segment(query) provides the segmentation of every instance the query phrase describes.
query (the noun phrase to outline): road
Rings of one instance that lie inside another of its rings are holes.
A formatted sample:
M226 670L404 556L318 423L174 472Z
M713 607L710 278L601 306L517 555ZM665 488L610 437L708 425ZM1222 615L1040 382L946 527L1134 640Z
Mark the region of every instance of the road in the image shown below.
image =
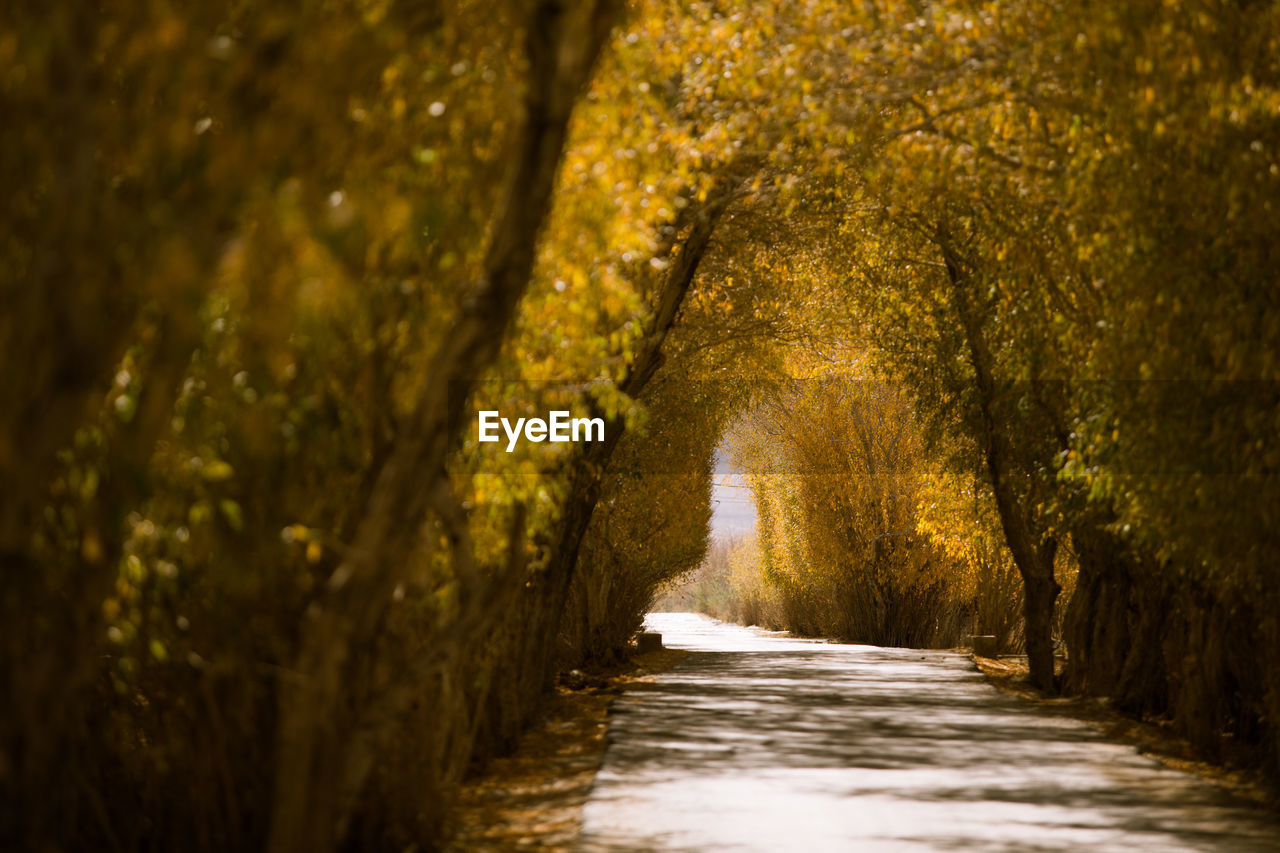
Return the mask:
M1267 813L1232 800L1219 789L1109 741L1087 724L1055 715L993 689L964 654L826 643L782 637L689 614L650 614L648 626L664 634L664 645L692 652L682 663L642 690L630 690L617 700L605 761L584 811L581 851L1126 851L1280 851L1280 824Z

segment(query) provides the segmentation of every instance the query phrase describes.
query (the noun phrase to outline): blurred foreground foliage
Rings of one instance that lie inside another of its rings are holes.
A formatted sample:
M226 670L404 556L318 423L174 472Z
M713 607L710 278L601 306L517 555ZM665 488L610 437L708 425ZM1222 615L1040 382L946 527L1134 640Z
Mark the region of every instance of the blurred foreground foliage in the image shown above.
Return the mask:
M730 568L711 605L744 619L873 642L948 646L975 629L1027 647L1035 681L1050 690L1055 633L1070 653L1065 687L1109 696L1131 712L1166 717L1210 751L1239 743L1280 764L1280 586L1276 582L1280 318L1275 203L1280 194L1280 5L1165 2L658 2L344 0L287 4L11 3L0 10L0 155L7 197L0 214L0 570L0 652L7 703L0 725L0 844L27 849L402 849L447 837L450 793L467 767L515 742L558 668L616 661L661 585L704 559L714 450L725 438L751 479L762 522L756 539L711 554ZM606 441L587 445L521 444L509 455L475 440L476 410L532 417L556 407L606 419Z

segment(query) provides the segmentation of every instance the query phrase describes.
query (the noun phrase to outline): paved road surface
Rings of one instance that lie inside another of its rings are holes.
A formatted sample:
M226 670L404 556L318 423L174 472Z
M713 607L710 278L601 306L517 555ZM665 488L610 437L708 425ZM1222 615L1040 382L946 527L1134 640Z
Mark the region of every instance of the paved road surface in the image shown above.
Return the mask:
M583 851L1121 851L1280 851L1280 824L1264 813L1232 802L1218 789L1138 755L1133 748L1106 742L1091 726L1041 712L992 688L963 654L823 643L779 637L690 614L651 614L648 621L670 647L692 650L688 658L645 690L630 691L618 699L606 758L584 813Z

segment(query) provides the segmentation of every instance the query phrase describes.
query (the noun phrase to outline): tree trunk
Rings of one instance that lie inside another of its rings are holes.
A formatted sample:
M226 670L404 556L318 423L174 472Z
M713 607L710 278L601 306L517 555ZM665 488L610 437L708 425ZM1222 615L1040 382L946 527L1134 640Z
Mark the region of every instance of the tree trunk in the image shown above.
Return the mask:
M1061 588L1052 574L1053 560L1056 549L1056 541L1050 538L1043 543L1036 557L1037 574L1024 574L1025 599L1024 604L1026 650L1033 684L1040 689L1050 693L1055 689L1052 626L1055 601Z
M1023 581L1025 590L1025 636L1031 680L1034 686L1046 692L1055 691L1052 633L1053 608L1060 588L1055 578L1053 562L1057 543L1036 528L1028 501L1021 498L1015 483L1014 452L1007 425L1000 416L998 394L994 376L995 366L973 296L969 291L970 283L946 231L939 225L935 239L943 254L957 313L965 336L981 417L981 432L979 439L1006 541Z
M1158 574L1145 570L1136 555L1105 528L1106 518L1088 520L1072 531L1072 541L1080 564L1075 592L1066 617L1066 633L1069 655L1065 682L1070 690L1109 697L1118 708L1137 715L1163 714L1169 705L1162 638L1171 609Z
M600 497L604 473L625 429L624 418L607 419L604 441L593 444L574 460L569 496L550 546L550 557L537 582L526 592L524 624L505 672L494 679L495 687L487 706L487 727L499 750L509 746L518 735L542 693L550 687L554 677L555 646L582 543ZM719 220L732 197L737 181L727 177L693 216L693 222L663 280L648 332L619 389L633 398L639 395L663 362L662 347L689 290Z
M377 735L356 737L364 714L354 686L371 663L376 638L395 588L408 570L417 535L432 501L453 499L445 468L446 456L462 425L464 406L480 376L497 358L513 317L531 277L538 235L548 212L572 110L621 5L617 0L604 0L571 8L553 0L538 0L532 11L524 41L529 64L523 118L479 282L462 306L452 334L438 348L416 410L379 475L346 558L329 579L322 597L306 610L293 671L280 679L274 801L268 847L275 851L331 851L342 834L372 765L366 753ZM463 610L477 605L480 582L472 566L458 564L457 569ZM406 700L412 691L394 691L397 704ZM393 719L398 708L386 707L380 715ZM467 638L453 636L450 642L464 645Z

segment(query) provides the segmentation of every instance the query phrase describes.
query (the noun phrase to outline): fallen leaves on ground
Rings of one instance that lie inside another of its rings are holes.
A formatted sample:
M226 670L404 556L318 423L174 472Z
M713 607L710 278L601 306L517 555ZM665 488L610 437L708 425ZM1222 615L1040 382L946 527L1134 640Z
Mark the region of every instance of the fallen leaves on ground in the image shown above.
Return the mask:
M628 669L589 679L587 688L578 690L558 685L542 722L525 734L513 755L491 761L463 786L455 813L456 831L448 851L495 851L519 849L550 851L571 850L580 831L582 810L605 755L609 710L615 696L632 685L638 686L676 665L688 653L666 649L636 656Z

